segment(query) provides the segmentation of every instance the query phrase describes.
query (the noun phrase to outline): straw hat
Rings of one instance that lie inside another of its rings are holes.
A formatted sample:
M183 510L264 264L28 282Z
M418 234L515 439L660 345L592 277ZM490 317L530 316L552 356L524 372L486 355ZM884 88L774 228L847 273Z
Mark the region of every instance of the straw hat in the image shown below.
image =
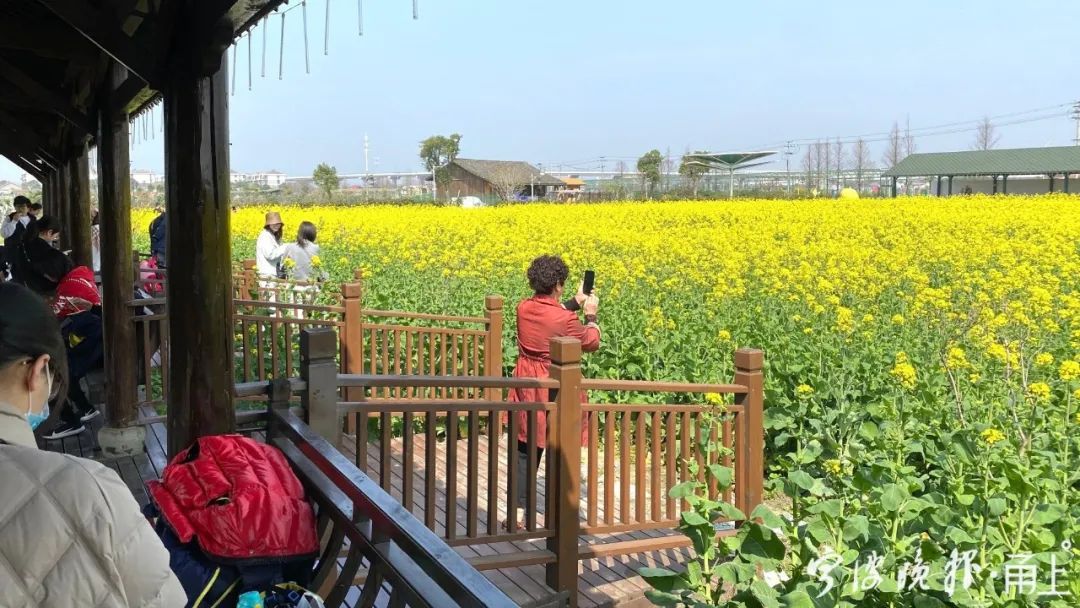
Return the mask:
M282 220L278 212L267 212L265 218L264 227L276 224L283 224Z

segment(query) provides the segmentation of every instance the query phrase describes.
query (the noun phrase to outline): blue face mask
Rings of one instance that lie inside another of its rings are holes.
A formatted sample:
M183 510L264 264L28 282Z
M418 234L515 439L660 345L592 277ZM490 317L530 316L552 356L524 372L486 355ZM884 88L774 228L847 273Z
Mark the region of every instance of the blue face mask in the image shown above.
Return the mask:
M36 430L44 421L48 419L50 411L48 400L47 399L40 413L32 413L32 396L28 394L28 410L26 418L32 430ZM52 382L51 373L46 365L46 371L49 389L47 393L51 395L52 389Z

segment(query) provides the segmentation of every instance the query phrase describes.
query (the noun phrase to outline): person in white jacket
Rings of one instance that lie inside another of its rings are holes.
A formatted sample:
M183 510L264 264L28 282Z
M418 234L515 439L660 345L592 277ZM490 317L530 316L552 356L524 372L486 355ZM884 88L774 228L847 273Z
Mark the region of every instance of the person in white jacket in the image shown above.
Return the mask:
M179 580L171 570L168 553L118 473L96 461L37 449L33 429L47 419L49 395L65 390L65 347L55 318L43 300L22 285L0 284L0 397L0 476L4 506L0 519L0 585L0 606L45 607L101 606L167 608L185 606L188 600Z
M278 278L278 265L286 251L287 246L281 242L284 225L279 214L275 212L268 212L265 217L264 230L259 234L256 244L256 271L261 278Z
M25 227L28 225L31 218L28 213L29 211L30 202L26 197L20 196L16 196L13 202L14 206L14 212L4 216L0 229L0 238L7 239L11 237L20 223Z

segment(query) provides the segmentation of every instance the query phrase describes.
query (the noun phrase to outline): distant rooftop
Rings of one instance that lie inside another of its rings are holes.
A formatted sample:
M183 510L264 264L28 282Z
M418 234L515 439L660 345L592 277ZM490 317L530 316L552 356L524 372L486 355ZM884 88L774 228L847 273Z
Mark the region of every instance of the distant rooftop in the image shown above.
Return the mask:
M1060 173L1080 173L1080 146L1064 146L1060 147L1026 148L928 153L918 153L910 155L882 174L887 177L1029 175Z

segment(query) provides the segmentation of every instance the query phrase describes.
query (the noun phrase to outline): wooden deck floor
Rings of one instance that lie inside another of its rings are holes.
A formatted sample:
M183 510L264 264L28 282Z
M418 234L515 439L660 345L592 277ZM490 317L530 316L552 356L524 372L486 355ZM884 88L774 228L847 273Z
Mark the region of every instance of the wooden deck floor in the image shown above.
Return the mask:
M584 608L649 606L643 595L647 585L635 572L643 566L671 566L682 562L688 557L684 550L673 549L642 554L584 560L579 565L578 605ZM166 431L162 422L148 426L145 453L130 457L103 459L96 437L102 423L100 417L88 425L87 432L63 440L44 442L47 449L100 460L121 476L141 506L148 500L145 488L146 481L158 478L166 465ZM549 605L555 594L545 581L545 568L541 565L484 570L484 575L519 605ZM455 550L471 561L497 563L498 555L513 555L545 548L543 539L458 546ZM424 474L421 442L411 468L416 489L412 507L414 515L424 521L423 487ZM439 458L438 469L436 532L445 535L446 475L445 458ZM670 535L670 531L654 530L601 536L581 537L583 544L633 540ZM402 475L404 467L400 443L394 445L392 469L395 480L391 493L400 500ZM456 527L461 537L466 533L467 500L459 494ZM378 445L373 443L369 445L368 473L377 479ZM354 441L347 435L341 450L354 461ZM485 455L479 466L481 487L485 487L488 468ZM460 441L458 461L462 467L467 463L466 442ZM506 472L504 463L500 470L500 495L505 495ZM482 520L486 518L487 500L482 496L478 502ZM480 454L487 455L486 438L481 438ZM359 597L357 592L346 600L349 606ZM497 508L505 513L505 503L501 501ZM542 505L537 519L542 522ZM478 527L485 530L483 520ZM537 501L543 505L542 495Z

